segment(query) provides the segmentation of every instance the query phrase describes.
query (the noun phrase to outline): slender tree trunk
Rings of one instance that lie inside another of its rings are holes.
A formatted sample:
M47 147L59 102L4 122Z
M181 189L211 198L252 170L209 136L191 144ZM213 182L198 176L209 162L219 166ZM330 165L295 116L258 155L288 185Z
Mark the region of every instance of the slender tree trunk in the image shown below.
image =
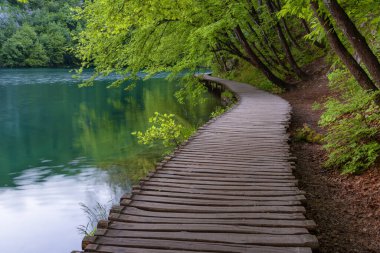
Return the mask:
M294 45L297 49L302 50L301 46L298 44L293 35L292 35L290 30L285 19L285 18L282 17L280 20L282 23L284 27L284 29L289 38L290 43ZM277 1L271 1L272 6L277 12L281 10L282 6L281 1L279 0L275 0Z
M271 70L264 64L262 62L259 58L254 52L250 46L239 25L234 29L234 31L236 35L239 39L241 44L248 55L250 59L250 63L255 67L259 69L268 79L276 85L280 87L285 89L289 89L290 88L290 84L279 78L271 72Z
M255 41L258 41L258 44L264 52L262 53L259 48L260 47L256 46L257 50L266 60L269 64L268 65L272 66L280 73L285 74L289 74L289 70L288 68L283 61L280 61L276 52L267 44L264 37L265 44L262 40L250 23L248 22L247 24L249 29L255 37ZM273 57L270 52L274 54L276 58Z
M220 50L220 49L217 45L217 49L213 49L212 51L214 54L214 56L218 63L220 68L221 69L225 72L229 71L228 70L227 66L223 58L223 56L219 56L218 53Z
M322 13L319 13L319 5L316 0L312 0L310 3L315 15L318 19L320 23L323 27L326 33L329 43L332 48L349 70L354 77L363 88L367 90L376 90L377 88L370 79L367 74L345 47L339 38L333 27L330 20L327 16Z
M301 18L300 21L301 19L301 23L305 30L308 35L309 33L310 35L311 31L305 19Z
M280 65L283 67L286 72L289 72L290 70L286 65L286 64L284 61L279 55L278 51L274 45L270 41L265 31L263 30L262 29L262 34L264 41L268 46ZM259 15L253 5L251 5L250 11L250 15L254 24L256 24L256 26L261 27L261 21L259 17ZM250 3L250 0L247 1Z
M284 50L289 63L291 67L298 77L302 79L303 80L307 79L307 74L305 73L300 69L293 56L290 49L283 32L279 22L276 22L276 27L278 36L281 44ZM267 5L271 13L273 14L275 11L272 5L271 1L267 0Z
M330 12L332 16L336 21L338 27L342 30L357 53L367 68L374 81L375 85L380 89L380 62L370 48L365 38L359 31L355 25L344 10L339 4L336 0L324 0L324 2Z
M285 19L283 18L281 18L281 20L283 24L285 30L288 36L290 41L297 49L302 50L301 46L298 44L291 33L290 29L289 28Z

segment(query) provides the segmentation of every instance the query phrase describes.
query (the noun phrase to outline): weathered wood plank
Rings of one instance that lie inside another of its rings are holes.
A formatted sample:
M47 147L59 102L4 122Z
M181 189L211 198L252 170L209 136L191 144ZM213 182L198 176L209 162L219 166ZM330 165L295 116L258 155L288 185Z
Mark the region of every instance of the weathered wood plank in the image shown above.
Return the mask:
M198 164L194 163L192 164L186 163L182 163L169 161L165 165L166 168L181 169L185 170L185 168L191 169L193 171L199 171L202 169L210 169L219 170L222 174L222 172L229 173L233 172L235 173L240 172L250 174L248 173L261 172L281 172L279 173L287 172L291 172L291 165L282 166L278 166L271 164L262 165L256 166L252 164L248 164L244 166L219 165L209 164Z
M253 179L249 182L229 181L227 180L223 181L219 180L215 181L211 180L202 180L191 178L183 178L177 177L173 178L165 177L157 177L156 176L149 178L149 183L168 183L179 184L188 185L186 184L195 185L203 185L226 186L248 186L246 187L253 186L278 187L293 187L297 184L297 180L287 179L260 179L262 180ZM245 188L239 188L243 190ZM224 188L227 189L229 188Z
M260 185L260 183L253 185L248 185L250 186L244 185L239 186L233 185L211 185L198 183L198 184L192 183L194 184L187 184L183 183L183 185L179 180L177 183L171 182L166 182L150 181L144 181L144 186L159 186L168 187L197 189L214 190L219 190L226 191L230 190L253 191L261 191L265 190L270 191L268 190L277 191L295 191L299 188L292 186L286 186L286 184L280 183L277 184L273 183L264 183L264 185Z
M234 212L247 213L260 213L264 212L269 213L297 213L295 212L305 213L304 207L300 206L235 206L226 206L222 207L218 206L208 206L171 204L167 203L158 203L139 201L133 201L127 205L131 206L146 210L154 211L175 212L201 213L229 213ZM120 203L123 204L123 201Z
M165 187L156 186L143 185L142 189L147 190L169 192L183 193L204 194L224 195L233 196L293 196L303 194L297 190L291 190L287 191L283 190L276 191L272 190L253 190L249 191L231 190L226 191L220 190L199 189L187 188Z
M102 237L97 240L98 245L94 245L95 250L87 252L108 252L103 250L113 250L111 252L115 252L122 253L121 249L124 247L159 249L179 250L188 250L198 252L205 252L210 251L214 253L216 252L227 253L311 253L311 250L307 248L293 247L284 247L280 248L276 247L254 246L248 245L237 245L222 243L189 242L184 241L164 240L141 239L131 238L125 240L122 238L116 238ZM113 247L112 249L106 247L109 246ZM126 253L130 253L127 250Z
M285 235L307 234L308 230L304 228L286 227L288 228L258 227L251 226L233 225L209 224L174 224L170 223L168 224L160 223L162 224L140 223L135 223L113 222L109 227L109 229L118 230L143 231L171 232L179 232L184 231L191 232L214 233L212 232L234 233L257 234Z
M281 219L282 216L277 216L279 215L269 213L261 216L256 213L250 216L257 217L257 219L249 218L242 218L246 216L243 214L239 215L243 217L227 218L220 219L212 218L207 219L203 218L195 218L188 214L188 218L159 217L149 216L140 216L121 214L112 214L109 219L115 221L125 222L130 223L143 223L158 224L162 223L167 224L175 224L179 226L182 224L208 224L231 225L239 225L248 226L263 227L286 228L293 227L300 228L304 228L313 230L316 226L315 222L309 220L301 219L300 217L296 217L300 219ZM283 218L289 218L288 216Z
M143 238L175 240L220 243L245 244L268 246L289 247L310 247L316 249L318 245L316 237L309 234L295 235L290 235L250 234L228 233L198 233L181 231L183 232L164 232L136 231L114 230L108 229L105 236L113 239L118 238Z
M132 197L134 201L154 202L158 203L181 204L191 205L208 206L297 206L301 205L301 201L292 201L286 200L288 201L270 200L255 201L243 200L227 200L193 199L186 199L184 198L149 196L139 194ZM123 200L121 203L123 204Z
M146 196L171 197L176 197L181 198L185 200L189 198L192 199L216 200L236 200L259 201L269 201L267 200L276 201L305 201L305 195L281 196L237 196L223 195L203 194L181 193L171 192L155 191L143 190L138 193L138 195Z
M135 207L129 206L124 209L122 214L141 216L152 217L175 218L184 218L205 219L205 221L212 219L244 219L242 220L249 219L265 219L276 220L280 219L285 220L305 220L305 216L301 213L296 212L294 213L252 213L254 212L248 213L229 212L223 213L199 213L177 212L166 212L154 210L149 210L139 209Z

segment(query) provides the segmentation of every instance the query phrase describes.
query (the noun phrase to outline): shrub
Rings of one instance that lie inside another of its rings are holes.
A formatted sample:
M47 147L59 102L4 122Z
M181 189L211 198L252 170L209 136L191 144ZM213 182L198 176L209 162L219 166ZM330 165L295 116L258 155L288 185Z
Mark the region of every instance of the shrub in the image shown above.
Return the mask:
M137 136L138 142L141 144L149 145L153 145L160 142L166 147L171 148L179 146L182 142L190 137L194 133L195 129L191 127L185 127L177 122L174 114L161 114L155 111L155 115L149 119L151 126L144 132L138 131L131 134Z
M304 124L302 128L297 129L295 134L294 137L296 141L303 141L311 143L321 143L323 136L312 129L311 128L309 125L305 124Z
M348 73L346 70L336 70L328 75L329 81L329 85L334 91L338 91L342 94L337 98L329 98L323 105L325 111L322 115L319 124L329 130L323 140L326 144L323 146L328 152L328 159L325 165L331 167L341 167L343 173L357 173L370 167L375 162L379 155L380 149L380 110L379 106L375 104L375 98L380 95L380 91L372 92L364 91Z
M210 117L213 118L215 118L223 114L226 110L227 109L220 106L217 106L215 110L211 113Z
M222 76L221 77L241 82L250 84L260 89L273 93L279 94L283 92L283 90L275 85L266 78L258 69L252 68L252 67L249 63L242 61L240 61L237 67L233 70L229 72L225 73L216 73Z

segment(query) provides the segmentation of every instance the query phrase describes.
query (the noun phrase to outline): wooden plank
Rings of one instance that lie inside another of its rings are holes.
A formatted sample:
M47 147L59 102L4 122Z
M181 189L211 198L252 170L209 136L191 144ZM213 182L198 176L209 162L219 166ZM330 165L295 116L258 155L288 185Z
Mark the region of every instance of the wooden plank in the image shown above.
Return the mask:
M305 220L305 216L301 213L255 213L235 213L231 212L221 213L202 213L172 212L152 211L140 209L135 207L129 206L124 209L122 214L149 217L174 218L180 218L203 219L206 221L216 219L235 219L240 220L257 219L280 220Z
M114 230L107 230L106 235L107 237L116 238L137 238L173 240L190 241L221 243L244 244L284 247L310 247L315 250L318 246L317 240L315 236L309 234L295 235L290 235L250 234L228 233L211 233L179 232L164 232L136 231Z
M285 159L281 161L280 159L259 159L248 161L239 160L237 161L234 159L225 160L221 159L220 160L216 159L203 159L199 158L195 160L195 159L176 157L175 157L170 160L177 163L198 164L217 164L222 166L224 165L228 165L236 167L237 166L250 166L255 165L259 166L264 165L274 165L285 166L289 165L289 162Z
M122 247L144 248L157 249L184 250L192 250L198 252L206 251L226 253L311 253L311 249L296 247L285 247L281 248L275 247L255 246L249 245L236 245L224 243L214 243L196 242L192 242L169 240L148 239L130 238L127 241L123 238L116 238L102 237L97 239L96 243L100 245L96 247L100 250L105 249L103 245L114 246L118 246L116 249L118 250ZM111 251L112 252L116 252L121 253L120 251ZM111 249L115 250L115 248Z
M235 190L230 190L226 191L220 190L198 189L192 188L183 188L155 186L143 185L142 189L147 190L167 192L185 193L202 194L208 194L206 195L212 194L216 195L239 196L291 196L300 195L301 193L300 191L296 190L285 191L285 190L276 191L272 190L253 190L249 191Z
M292 186L284 186L282 182L277 184L273 183L265 183L265 185L261 185L258 183L254 185L247 186L243 185L242 186L230 185L212 185L197 183L199 184L183 184L180 182L175 183L169 182L158 182L151 180L153 181L145 181L143 186L160 186L167 187L184 188L197 189L216 190L229 191L227 190L256 191L265 191L263 190L272 191L295 191L299 188Z
M170 197L177 197L181 198L185 200L189 198L192 199L216 200L235 200L258 201L269 201L267 200L276 201L304 201L305 199L304 195L284 196L235 196L223 195L203 194L181 193L172 192L152 191L143 190L138 193L139 196L147 196Z
M238 212L243 213L251 212L252 213L260 213L264 212L271 213L294 213L296 212L305 213L304 207L300 206L235 206L226 206L222 207L218 206L208 206L190 205L168 204L138 201L132 201L128 206L136 207L141 209L153 211L176 212L199 213L234 213Z
M239 152L233 153L223 153L219 150L210 150L190 148L186 147L187 148L182 148L177 151L176 150L176 154L183 154L181 153L188 154L194 154L192 155L199 154L207 154L214 155L212 154L219 155L225 154L236 155L240 155L244 156L249 155L254 155L259 154L263 155L268 154L267 147L265 150L259 149L243 149ZM285 155L290 155L288 147L278 150L274 149L276 155L282 155L287 156Z
M251 182L227 181L223 181L219 180L215 181L211 180L202 180L195 178L181 178L177 177L173 178L163 177L158 177L154 176L147 180L151 183L165 183L181 184L186 185L184 184L197 185L204 185L227 186L244 186L242 189L246 186L250 186L283 187L293 187L297 184L297 180L285 179L284 180L280 179L264 179L258 180L252 179Z
M196 253L194 252L201 253L213 253L215 252L205 251L196 251L182 250L160 249L153 249L145 248L139 247L141 248L126 247L122 247L103 245L96 245L96 252L107 253L115 253L113 252L122 253ZM92 251L87 251L90 252Z
M254 165L254 164L243 166L220 165L210 164L198 164L192 163L194 164L175 162L170 161L166 163L165 162L165 167L168 168L178 168L176 169L185 168L189 168L193 171L197 171L201 169L211 169L218 170L222 173L223 172L227 173L230 172L243 172L249 174L250 172L254 173L255 172L281 172L279 173L287 172L291 172L291 166L289 165L285 166L267 165Z
M274 214L269 213L262 216L267 218L257 218L259 219L235 217L234 219L230 218L217 219L215 218L204 219L200 218L192 218L190 214L188 218L159 217L145 216L138 216L126 214L112 214L109 219L115 221L125 222L130 223L143 223L158 224L162 223L167 224L175 224L179 226L182 224L208 224L231 225L239 225L248 226L263 227L286 228L292 227L299 228L304 228L312 230L316 228L316 223L310 220L300 219L281 219L282 216L278 216ZM258 213L251 215L252 216L260 217ZM245 217L245 214L241 214L241 216Z
M163 177L168 176L189 178L195 178L209 180L213 180L217 181L220 180L225 181L223 180L232 181L249 181L253 179L295 179L295 177L289 172L278 173L262 172L255 172L251 174L242 174L244 175L233 173L226 174L224 173L218 173L214 171L207 173L208 172L195 171L189 172L191 171L177 170L168 170L160 169L155 173L155 177Z
M184 231L191 232L214 233L214 232L221 233L234 233L257 234L286 235L308 234L308 230L304 228L286 227L288 228L258 227L251 226L233 225L211 224L176 224L168 223L155 224L149 223L135 223L113 222L107 229L118 230L141 231L173 232L180 232Z
M191 205L208 206L297 206L301 205L301 201L292 201L264 200L260 201L238 200L214 200L206 199L208 200L202 199L189 199L170 197L146 196L138 194L138 195L133 196L132 200L137 201L154 202L158 203L181 204ZM123 201L120 203L123 204Z
M175 172L184 173L204 173L218 175L222 175L239 177L250 176L254 176L259 173L275 175L282 175L285 173L292 173L290 168L273 168L269 169L260 167L261 168L241 168L235 169L237 168L231 169L227 168L223 169L219 166L200 166L192 167L188 165L174 165L166 163L163 168L159 168L159 171L164 173L169 172L177 173Z

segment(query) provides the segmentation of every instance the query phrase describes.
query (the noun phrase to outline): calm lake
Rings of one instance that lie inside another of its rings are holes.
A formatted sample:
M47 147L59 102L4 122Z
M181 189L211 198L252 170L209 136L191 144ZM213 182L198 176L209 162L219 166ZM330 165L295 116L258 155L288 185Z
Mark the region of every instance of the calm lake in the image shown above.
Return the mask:
M156 112L177 114L183 124L199 125L208 120L210 114L221 101L210 94L205 95L208 99L205 104L194 106L190 104L180 105L173 95L178 88L177 84L158 77L138 84L134 90L126 92L121 88L108 90L106 86L112 81L112 76L97 82L95 86L87 88L78 88L79 81L74 79L67 69L0 69L0 246L2 253L67 253L79 248L83 236L76 228L89 222L79 203L82 203L91 208L99 204L110 207L123 193L129 191L132 184L148 170L152 169L160 151L139 144L130 132L147 129L148 119Z

